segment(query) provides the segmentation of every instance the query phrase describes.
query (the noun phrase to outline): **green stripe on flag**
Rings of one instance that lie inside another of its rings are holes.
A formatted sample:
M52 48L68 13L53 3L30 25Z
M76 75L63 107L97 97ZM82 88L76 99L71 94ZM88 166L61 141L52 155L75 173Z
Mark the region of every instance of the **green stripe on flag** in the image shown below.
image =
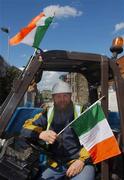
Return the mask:
M36 48L38 48L40 44L40 43L44 36L47 30L53 19L53 17L50 17L45 20L45 25L43 26L38 26L36 32L33 45L32 46Z
M99 122L105 119L105 116L103 111L100 105L98 103L92 107L78 118L71 124L71 126L74 130L78 136L79 136L87 132L91 129Z

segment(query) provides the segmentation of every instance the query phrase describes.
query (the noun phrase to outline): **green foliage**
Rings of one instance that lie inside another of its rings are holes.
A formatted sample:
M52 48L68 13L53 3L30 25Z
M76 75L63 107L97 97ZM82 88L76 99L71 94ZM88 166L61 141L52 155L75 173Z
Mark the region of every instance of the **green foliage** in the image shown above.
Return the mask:
M4 77L0 77L0 105L2 105L2 104L8 95L11 90L13 83L13 81L15 78L16 80L20 73L20 70L13 66L9 67L7 67L6 70L6 75Z

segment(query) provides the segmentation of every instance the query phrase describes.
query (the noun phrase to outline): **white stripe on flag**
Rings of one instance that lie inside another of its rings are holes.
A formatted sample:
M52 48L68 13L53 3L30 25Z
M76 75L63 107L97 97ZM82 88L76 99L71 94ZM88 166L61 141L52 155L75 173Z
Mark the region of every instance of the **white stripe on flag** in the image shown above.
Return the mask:
M91 130L84 134L79 137L80 143L83 144L86 149L89 150L95 145L100 142L108 138L113 136L113 133L106 119L105 119L101 121L91 129Z
M36 22L36 26L45 26L45 20L49 18L50 17L42 17L41 19Z
M34 39L37 27L35 27L30 33L25 36L25 38L20 42L22 43L32 46L34 42Z

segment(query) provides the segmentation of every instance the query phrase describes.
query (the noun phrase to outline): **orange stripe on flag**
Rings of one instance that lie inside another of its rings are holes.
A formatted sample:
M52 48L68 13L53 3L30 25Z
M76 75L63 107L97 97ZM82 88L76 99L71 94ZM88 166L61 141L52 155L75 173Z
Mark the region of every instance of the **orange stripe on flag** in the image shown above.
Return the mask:
M20 32L18 33L13 37L9 40L9 44L11 45L15 45L21 42L27 34L31 32L36 26L37 21L41 19L39 18L41 18L46 15L44 13L40 13L39 15L32 19L32 21L27 25L28 26L20 30Z
M40 13L39 15L32 19L30 23L28 24L28 28L29 27L37 23L37 20L38 22L41 18L42 17L46 15L44 13Z
M103 161L107 159L120 154L121 153L116 140L114 136L111 137L97 144L91 149L90 148L89 152L93 160L94 165L95 164L99 162Z

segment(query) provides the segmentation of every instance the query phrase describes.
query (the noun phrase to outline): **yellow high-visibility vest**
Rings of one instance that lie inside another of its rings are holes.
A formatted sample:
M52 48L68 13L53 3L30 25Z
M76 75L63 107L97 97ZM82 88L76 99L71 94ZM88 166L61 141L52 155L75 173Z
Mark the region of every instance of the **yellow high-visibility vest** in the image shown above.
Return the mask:
M54 113L54 107L50 107L48 110L47 115L47 119L48 123L47 126L47 130L49 130L51 124L53 119ZM82 110L82 106L78 105L73 105L74 111L74 118L76 118L81 114Z

